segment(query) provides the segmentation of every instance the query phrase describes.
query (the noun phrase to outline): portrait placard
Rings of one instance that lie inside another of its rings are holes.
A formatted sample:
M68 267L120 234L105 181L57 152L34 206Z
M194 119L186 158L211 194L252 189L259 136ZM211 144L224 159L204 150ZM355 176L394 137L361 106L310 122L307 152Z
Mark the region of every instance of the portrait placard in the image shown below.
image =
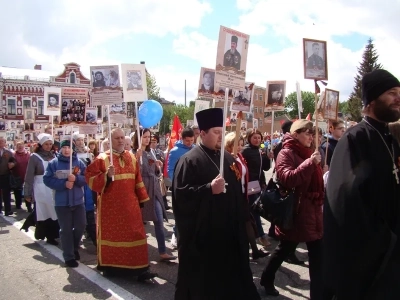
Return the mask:
M237 122L237 117L238 113L233 111L231 111L229 121L230 121L230 125L232 126L236 126Z
M240 130L245 132L246 130L247 132L247 125L248 125L247 121L241 121L240 127L241 126Z
M122 93L120 85L119 74L119 67L116 65L112 65L110 66L92 66L90 67L92 83L91 100L91 106L106 105L110 105L120 103L122 102Z
M123 83L123 102L132 102L143 101L148 100L147 88L146 75L146 68L144 64L122 64L121 68Z
M324 80L328 80L327 55L327 42L319 40L307 39L303 38L303 51L304 77L305 79Z
M230 88L236 90L243 90L245 86L246 67L249 42L249 35L221 26L220 28L217 52L215 75L215 86ZM218 93L218 90L214 91Z
M86 107L85 114L85 121L88 123L96 123L97 119L97 107Z
M198 98L205 99L213 99L214 90L215 90L214 86L215 78L215 70L207 68L202 67L200 72L200 76L198 90Z
M240 112L238 111L246 112L250 112L253 101L254 88L255 84L250 82L246 82L245 85L244 89L239 90L235 90L233 99L231 103L231 111Z
M61 95L61 119L60 124L63 125L74 123L84 122L85 120L86 107L88 103L88 89L70 88L62 88Z
M253 129L258 129L259 128L259 124L258 119L254 118L253 119Z
M126 103L122 102L122 103L110 105L110 113L109 111L110 118L110 122L113 123L118 123L122 124L127 123L126 105Z
M194 125L198 125L196 115L197 112L210 108L210 103L209 101L201 100L195 100L194 118Z
M266 91L265 104L266 102L265 109L267 111L283 111L284 109L284 102L286 90L286 81L282 80L284 81L267 81Z
M61 88L49 87L45 87L44 90L44 107L43 111L44 115L55 116L59 116L60 114L61 91Z
M323 117L324 119L333 120L337 120L338 115L339 97L339 91L334 90L330 89L325 89L325 93L323 103Z

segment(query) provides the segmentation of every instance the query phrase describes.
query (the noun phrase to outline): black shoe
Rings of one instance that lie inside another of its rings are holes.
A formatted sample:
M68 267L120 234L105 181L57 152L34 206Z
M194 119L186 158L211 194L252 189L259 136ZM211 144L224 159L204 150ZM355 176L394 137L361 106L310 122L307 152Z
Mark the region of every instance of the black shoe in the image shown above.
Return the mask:
M265 291L268 296L272 296L276 297L279 296L279 291L277 290L276 289L274 285L272 284L264 284L260 282L260 285L263 286Z
M265 252L260 249L256 252L253 252L252 254L252 258L253 260L257 260L258 258L262 258L267 256L270 255L270 252L266 251L268 252Z
M60 244L54 239L48 239L47 237L46 243L56 246Z
M75 260L79 261L80 260L80 256L79 251L74 251L75 259Z
M5 216L9 216L13 215L13 212L11 211L6 212L4 214Z
M19 210L23 208L20 206L16 206L16 210L17 209Z
M292 254L285 259L284 261L290 264L299 265L304 265L304 261L299 260L294 253Z
M31 207L27 207L27 211L30 212L34 211L33 210Z
M153 273L148 271L146 271L144 272L138 276L137 281L142 282L146 282L144 281L152 279L158 276L158 274L157 273Z
M65 262L66 266L71 268L75 268L79 266L79 263L74 259L70 260L69 260Z

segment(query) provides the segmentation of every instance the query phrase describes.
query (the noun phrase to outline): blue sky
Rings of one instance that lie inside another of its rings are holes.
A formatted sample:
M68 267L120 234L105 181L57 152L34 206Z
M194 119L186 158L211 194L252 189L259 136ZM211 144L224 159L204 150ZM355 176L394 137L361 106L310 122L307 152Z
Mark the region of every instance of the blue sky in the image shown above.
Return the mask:
M303 79L302 52L302 38L311 38L328 41L329 88L341 91L341 101L346 100L353 87L353 78L362 56L363 49L369 37L374 39L380 58L380 62L396 75L400 65L397 54L400 45L399 20L394 8L400 0L392 0L391 5L375 0L367 0L361 5L359 0L318 1L314 0L279 1L271 0L229 0L225 1L187 0L150 0L139 2L116 0L111 6L109 1L97 1L63 0L51 2L40 1L36 3L19 0L12 1L0 0L1 7L6 3L10 12L0 19L0 26L7 29L0 32L1 41L7 41L0 49L0 65L23 68L31 68L36 64L42 64L44 69L59 73L65 63L73 61L80 64L84 73L88 74L90 65L97 65L146 62L147 69L154 75L161 90L161 97L183 104L184 94L184 80L187 79L187 98L192 101L196 96L200 67L215 68L217 38L220 25L233 28L250 35L249 53L246 79L264 87L267 80L287 80L287 94L295 90L295 82L299 80L302 90L313 90L312 81ZM30 13L33 11L40 12L40 16Z

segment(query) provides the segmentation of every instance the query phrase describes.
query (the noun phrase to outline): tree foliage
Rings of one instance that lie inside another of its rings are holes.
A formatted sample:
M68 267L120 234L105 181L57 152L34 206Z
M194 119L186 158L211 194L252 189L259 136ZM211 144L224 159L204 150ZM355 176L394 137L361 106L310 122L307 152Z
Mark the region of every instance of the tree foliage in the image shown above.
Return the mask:
M309 113L313 114L315 110L315 95L313 92L303 91L302 90L301 94L303 106L303 111L301 114L301 119L305 119ZM299 115L298 111L297 92L292 92L286 97L285 102L285 113L290 116L291 119L297 119Z
M148 99L156 100L160 100L160 89L157 85L155 77L146 72L146 79L147 87Z
M189 107L186 106L181 104L177 104L179 105L164 105L163 108L163 116L160 122L160 134L164 134L170 132L169 126L172 125L172 124L175 114L178 115L178 116L183 127L185 127L187 122L187 120L193 120L194 114L194 105Z
M370 38L366 46L362 57L362 61L357 69L357 73L354 79L355 87L354 85L353 91L349 96L347 108L352 120L359 122L362 117L361 112L362 108L361 81L365 74L371 72L376 69L381 69L382 65L378 63L378 56L372 39Z

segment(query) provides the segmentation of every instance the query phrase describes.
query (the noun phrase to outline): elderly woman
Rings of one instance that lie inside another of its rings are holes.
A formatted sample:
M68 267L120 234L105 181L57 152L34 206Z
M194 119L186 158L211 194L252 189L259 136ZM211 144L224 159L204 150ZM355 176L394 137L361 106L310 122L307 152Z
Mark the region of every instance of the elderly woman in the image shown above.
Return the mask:
M310 290L310 299L322 299L322 284L321 280L322 262L322 237L323 233L322 222L322 208L324 197L323 172L321 166L321 153L317 150L313 151L310 147L313 140L313 123L307 120L297 120L292 125L289 133L285 134L283 141L283 147L278 155L276 163L276 170L278 181L284 188L293 191L295 198L295 213L293 216L293 227L290 229L281 228L277 225L275 230L277 237L281 240L279 244L273 252L263 272L260 283L264 287L267 294L275 296L280 295L274 286L275 274L287 256L294 252L299 242L305 242L307 246L309 258Z
M13 189L15 200L16 209L21 209L22 201L22 189L27 169L28 163L30 156L30 152L25 150L24 142L19 140L16 144L16 150L14 154L15 164L11 171L13 175L19 177L21 180L21 186ZM28 212L32 212L32 207L30 202L25 201Z
M131 151L132 147L132 141L130 137L129 136L125 136L125 144L124 149L128 151Z
M26 201L31 202L34 198L36 215L36 223L35 238L42 240L46 238L47 243L54 245L58 245L58 243L55 239L59 237L59 226L54 206L54 202L53 191L43 183L43 176L50 161L55 157L52 150L53 142L53 138L51 135L43 133L38 136L39 141L34 152L30 157L26 171L24 187L24 196ZM23 227L25 229L25 223Z
M252 250L252 256L253 260L264 257L269 255L269 252L264 252L257 247L256 238L257 229L253 225L253 219L250 213L248 203L247 187L249 178L249 172L244 158L240 153L244 145L244 138L240 135L238 139L237 152L235 156L233 152L236 135L235 131L230 133L225 136L225 149L235 157L241 177L242 191L244 195L244 199L245 203L244 208L246 211L246 230L248 237L249 242Z
M141 130L141 145L139 146L136 134L132 137L133 143L133 151L136 155L137 159L140 160L140 168L143 181L150 199L150 200L146 202L142 211L144 221L154 221L154 228L157 241L160 258L161 261L166 261L175 260L176 257L168 254L165 242L165 237L163 221L167 219L166 211L164 206L162 193L158 177L162 175L162 162L154 156L150 149L150 142L151 134L149 129L146 128Z

